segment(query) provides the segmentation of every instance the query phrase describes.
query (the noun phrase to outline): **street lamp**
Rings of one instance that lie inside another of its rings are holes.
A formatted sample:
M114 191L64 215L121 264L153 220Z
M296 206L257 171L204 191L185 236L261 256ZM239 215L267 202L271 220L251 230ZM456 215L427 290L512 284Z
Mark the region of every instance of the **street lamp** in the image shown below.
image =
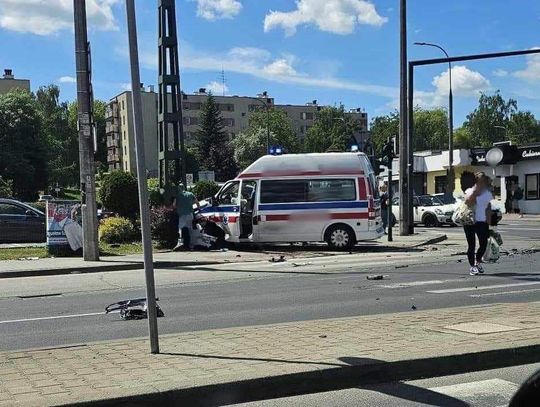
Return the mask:
M266 113L267 123L267 154L269 153L270 149L270 113L268 101L253 97L246 96L248 99L256 101L264 105ZM266 100L267 92L263 92L262 94L265 98Z
M452 68L451 61L448 61L449 69L449 118L448 122L449 134L449 164L447 184L448 184L448 194L453 194L455 187L455 179L453 163L453 104L452 81ZM415 42L414 45L424 46L428 46L437 48L443 52L447 58L450 58L449 55L444 48L436 44L424 42Z

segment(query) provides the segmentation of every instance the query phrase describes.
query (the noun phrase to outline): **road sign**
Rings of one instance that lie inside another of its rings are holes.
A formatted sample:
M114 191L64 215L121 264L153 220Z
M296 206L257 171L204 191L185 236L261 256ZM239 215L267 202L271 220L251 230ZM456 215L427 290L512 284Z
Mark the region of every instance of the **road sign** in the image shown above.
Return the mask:
M187 186L190 186L194 184L194 175L191 173L186 173L186 180Z

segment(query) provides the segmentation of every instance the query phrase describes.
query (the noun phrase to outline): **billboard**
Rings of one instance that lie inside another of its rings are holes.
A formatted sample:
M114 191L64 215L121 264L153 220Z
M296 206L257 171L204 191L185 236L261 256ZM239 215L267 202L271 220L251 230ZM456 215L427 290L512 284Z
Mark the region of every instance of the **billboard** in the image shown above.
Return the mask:
M46 210L47 216L47 246L50 248L65 248L69 247L72 251L77 251L83 247L83 238L81 208L81 204L77 201L48 201Z

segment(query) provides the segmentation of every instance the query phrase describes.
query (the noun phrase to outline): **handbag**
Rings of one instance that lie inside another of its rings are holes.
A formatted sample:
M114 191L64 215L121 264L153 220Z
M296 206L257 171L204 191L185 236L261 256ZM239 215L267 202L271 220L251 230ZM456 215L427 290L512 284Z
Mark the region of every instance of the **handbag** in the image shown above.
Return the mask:
M474 225L475 221L474 210L474 206L472 207L468 205L464 202L462 202L453 213L452 220L456 224L462 226Z
M486 251L482 259L485 263L495 263L500 257L500 248L499 246L493 237L488 238L488 244L486 250Z

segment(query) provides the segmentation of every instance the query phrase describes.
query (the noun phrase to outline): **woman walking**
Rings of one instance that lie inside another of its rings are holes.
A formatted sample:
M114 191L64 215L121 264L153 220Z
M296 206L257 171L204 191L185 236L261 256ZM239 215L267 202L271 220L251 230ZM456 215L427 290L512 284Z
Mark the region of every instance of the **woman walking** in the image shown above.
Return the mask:
M475 224L464 226L464 229L468 245L467 255L470 266L470 275L477 275L485 272L481 264L487 247L489 234L489 224L491 220L491 201L493 198L490 188L491 180L484 172L475 173L475 185L465 191L465 200L466 204L474 208ZM476 237L478 237L479 245L476 252Z

